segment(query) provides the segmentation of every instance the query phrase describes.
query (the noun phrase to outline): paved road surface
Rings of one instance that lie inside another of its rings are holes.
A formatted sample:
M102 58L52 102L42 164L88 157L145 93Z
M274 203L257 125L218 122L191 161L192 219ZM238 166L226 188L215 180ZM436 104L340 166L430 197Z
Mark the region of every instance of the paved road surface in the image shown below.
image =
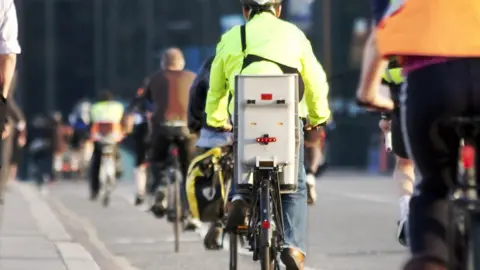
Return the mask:
M90 270L146 270L169 269L223 270L228 269L228 251L211 252L203 249L200 235L205 231L186 233L182 234L181 251L178 255L173 252L172 227L164 221L155 219L141 209L131 205L133 188L132 184L122 183L117 189L110 208L103 208L100 204L88 201L87 187L81 182L61 182L51 186L48 196L43 197L32 187L25 185L16 185L7 198L7 204L3 208L2 225L0 229L0 270L55 270L59 269ZM331 173L320 180L317 186L320 199L317 205L309 209L309 234L307 270L374 270L399 269L406 256L406 251L395 240L396 221L398 212L395 184L390 178L349 173ZM240 269L260 269L248 255L240 255Z

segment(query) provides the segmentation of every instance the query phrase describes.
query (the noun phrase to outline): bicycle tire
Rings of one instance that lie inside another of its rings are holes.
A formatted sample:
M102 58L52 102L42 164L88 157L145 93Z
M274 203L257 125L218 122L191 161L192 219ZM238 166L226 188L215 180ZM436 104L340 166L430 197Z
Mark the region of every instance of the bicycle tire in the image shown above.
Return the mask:
M174 210L175 220L173 224L174 228L175 245L174 248L176 253L178 253L180 249L180 243L181 219L181 209L180 188L180 181L181 179L180 174L177 170L177 172L174 172L173 178L174 184L173 182L174 190Z
M229 232L229 252L230 256L229 265L229 270L237 270L238 258L238 235L235 233L231 232L230 234Z
M260 242L259 248L259 252L261 264L261 270L272 270L271 265L272 261L271 256L271 226L268 226L268 228L264 228L261 224L259 238ZM260 199L260 222L262 223L265 221L270 221L271 217L271 210L270 204L271 200L270 187L270 179L264 179L261 184Z

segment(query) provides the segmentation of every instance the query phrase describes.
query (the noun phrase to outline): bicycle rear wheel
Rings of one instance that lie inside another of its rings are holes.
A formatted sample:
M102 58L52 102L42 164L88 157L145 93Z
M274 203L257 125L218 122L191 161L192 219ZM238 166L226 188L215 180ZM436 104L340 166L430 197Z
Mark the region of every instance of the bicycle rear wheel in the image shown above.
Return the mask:
M475 270L480 269L480 213L472 213L470 220L470 228L469 233L470 243L468 249L468 253L469 261L467 270Z
M272 233L270 224L271 216L271 209L270 205L271 201L270 186L270 181L266 179L262 180L261 187L259 203L260 201L260 224L259 245L258 245L261 264L261 270L271 270L272 268L271 240Z
M230 234L229 232L229 251L230 257L229 270L237 270L238 254L238 235L235 233L231 232Z
M174 189L173 194L173 199L174 205L173 203L174 219L175 219L173 224L174 228L175 246L175 252L177 253L179 252L180 244L181 220L181 209L180 186L181 176L180 178L180 173L177 171L178 172L174 172L173 179L174 183L173 184Z

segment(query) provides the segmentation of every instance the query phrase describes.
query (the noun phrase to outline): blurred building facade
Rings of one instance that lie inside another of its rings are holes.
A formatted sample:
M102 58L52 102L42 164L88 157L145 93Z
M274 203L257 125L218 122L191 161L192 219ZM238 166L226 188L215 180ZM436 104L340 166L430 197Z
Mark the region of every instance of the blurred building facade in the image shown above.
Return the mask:
M238 0L24 0L16 0L20 26L20 38L23 49L19 62L23 103L28 115L48 110L58 110L67 113L78 99L85 97L92 98L102 89L111 89L120 97L127 98L131 96L146 76L159 67L159 53L168 46L178 46L184 50L187 60L187 68L196 71L204 59L213 52L221 34L232 25L242 21ZM330 159L332 164L359 167L366 167L369 144L377 130L376 123L377 116L368 115L357 109L352 102L357 82L360 65L359 58L370 26L367 0L286 0L282 17L293 22L303 29L312 42L316 55L325 67L330 81L332 101L335 105L336 128L331 135ZM363 142L359 145L345 145L346 141Z

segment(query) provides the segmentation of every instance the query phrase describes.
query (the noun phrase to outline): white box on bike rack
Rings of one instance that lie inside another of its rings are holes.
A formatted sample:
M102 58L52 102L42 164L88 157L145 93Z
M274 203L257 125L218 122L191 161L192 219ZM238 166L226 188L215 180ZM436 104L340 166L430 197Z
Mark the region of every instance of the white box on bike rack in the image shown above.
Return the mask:
M298 162L300 131L300 120L298 114L299 97L298 88L298 74L285 74L281 75L236 75L234 127L235 142L235 174L238 184L252 184L252 173L256 165L256 161L272 161L279 166L280 171L279 176L280 188L282 193L289 193L297 191L298 175ZM256 139L265 135L275 138L275 142L264 145L258 143Z

